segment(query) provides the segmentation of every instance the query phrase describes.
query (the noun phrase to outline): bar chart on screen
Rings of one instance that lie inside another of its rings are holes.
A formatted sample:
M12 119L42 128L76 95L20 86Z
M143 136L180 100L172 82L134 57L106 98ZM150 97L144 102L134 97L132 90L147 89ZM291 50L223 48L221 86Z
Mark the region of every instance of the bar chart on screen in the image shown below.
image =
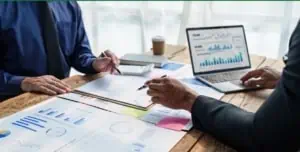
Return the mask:
M204 61L200 62L200 67L212 66L226 64L234 64L243 62L243 57L241 52L237 53L236 55L229 57L225 58L227 57L213 57L209 59L205 59Z
M210 52L219 51L223 51L232 50L233 47L232 44L210 44L212 45L208 46L207 50Z
M202 73L216 71L222 71L230 69L243 68L250 67L250 63L246 41L243 28L242 26L235 26L237 27L215 28L201 29L189 30L188 35L192 61L194 72L198 73Z

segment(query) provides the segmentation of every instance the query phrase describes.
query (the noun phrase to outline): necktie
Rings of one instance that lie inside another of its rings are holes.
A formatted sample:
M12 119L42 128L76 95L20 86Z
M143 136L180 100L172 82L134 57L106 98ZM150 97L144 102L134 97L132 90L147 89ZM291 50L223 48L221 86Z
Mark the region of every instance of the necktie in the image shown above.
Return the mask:
M52 13L47 2L38 2L39 9L40 13L40 20L42 32L47 58L47 66L48 74L56 77L60 79L61 79L65 78L62 61L63 57L60 49L58 35L57 37L57 32L55 24Z

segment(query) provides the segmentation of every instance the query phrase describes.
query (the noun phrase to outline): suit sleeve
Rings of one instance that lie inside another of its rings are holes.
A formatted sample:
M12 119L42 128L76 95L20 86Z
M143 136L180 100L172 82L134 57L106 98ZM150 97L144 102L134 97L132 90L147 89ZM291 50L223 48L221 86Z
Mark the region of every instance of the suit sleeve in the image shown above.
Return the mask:
M23 80L25 77L21 76L18 76L8 72L4 69L5 57L6 51L5 53L6 47L4 43L6 41L2 40L6 38L6 36L2 34L2 30L0 33L0 47L1 45L0 54L0 101L2 101L9 98L17 95L21 93L22 93L21 86L21 84ZM1 16L2 14L0 13L0 29L2 29L1 25L3 16ZM1 5L0 8L0 10L4 10L5 6L4 8L5 5Z
M0 68L0 101L1 101L19 94L22 93L21 86L21 84L24 78L23 76L19 76L13 75L7 72L6 72Z
M192 116L195 127L214 136L225 143L240 151L297 151L300 146L299 142L300 136L300 54L300 27L298 23L291 40L289 48L288 59L286 66L283 71L281 78L274 91L259 109L256 113L248 112L230 104L203 96L199 96L193 106L192 111Z
M97 58L92 54L89 42L85 29L83 22L83 21L80 8L76 1L75 3L75 5L77 12L77 19L78 17L77 26L77 32L76 41L75 50L73 54L71 59L71 63L74 68L79 71L87 74L91 74L96 73L92 65L93 61Z

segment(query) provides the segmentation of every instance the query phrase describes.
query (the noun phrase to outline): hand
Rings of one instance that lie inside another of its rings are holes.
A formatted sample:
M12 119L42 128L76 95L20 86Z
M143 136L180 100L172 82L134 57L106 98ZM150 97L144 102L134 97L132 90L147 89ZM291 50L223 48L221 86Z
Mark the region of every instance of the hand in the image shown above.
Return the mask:
M150 97L151 95L153 103L158 103L170 108L177 109L184 109L190 111L198 95L193 91L178 81L178 80L170 78L157 78L159 79L154 79L147 82L146 81L146 85L148 85L149 89L147 92Z
M273 89L277 86L276 85L280 78L281 74L281 73L269 67L265 67L260 69L259 69L248 72L246 75L241 78L241 80L245 86L253 87L258 86L269 89ZM251 79L253 78L258 78L256 79Z
M108 72L113 73L115 72L115 68L113 67L118 67L118 66L120 62L118 58L115 54L108 50L106 50L105 53L106 56L101 55L101 57L97 58L93 63L93 65L94 69L98 72Z
M70 90L71 92L70 86L58 79L53 76L49 75L44 75L46 76L34 77L28 77L23 80L21 84L21 89L26 92L39 92L44 93L48 95L55 95L69 92Z

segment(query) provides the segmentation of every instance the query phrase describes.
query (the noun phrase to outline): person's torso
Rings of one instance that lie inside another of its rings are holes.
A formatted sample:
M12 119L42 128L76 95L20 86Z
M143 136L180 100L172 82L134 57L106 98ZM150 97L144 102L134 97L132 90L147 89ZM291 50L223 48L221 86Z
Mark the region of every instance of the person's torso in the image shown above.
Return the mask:
M4 71L15 75L26 76L38 76L47 74L47 58L44 45L39 17L40 14L36 2L8 2L4 3L0 3L0 45L1 49L0 54L0 66ZM50 2L49 6L53 13L55 25L56 25L61 51L64 57L62 66L64 67L66 75L69 75L70 66L69 59L74 50L76 39L78 15L77 8L76 10L77 4L70 2Z

